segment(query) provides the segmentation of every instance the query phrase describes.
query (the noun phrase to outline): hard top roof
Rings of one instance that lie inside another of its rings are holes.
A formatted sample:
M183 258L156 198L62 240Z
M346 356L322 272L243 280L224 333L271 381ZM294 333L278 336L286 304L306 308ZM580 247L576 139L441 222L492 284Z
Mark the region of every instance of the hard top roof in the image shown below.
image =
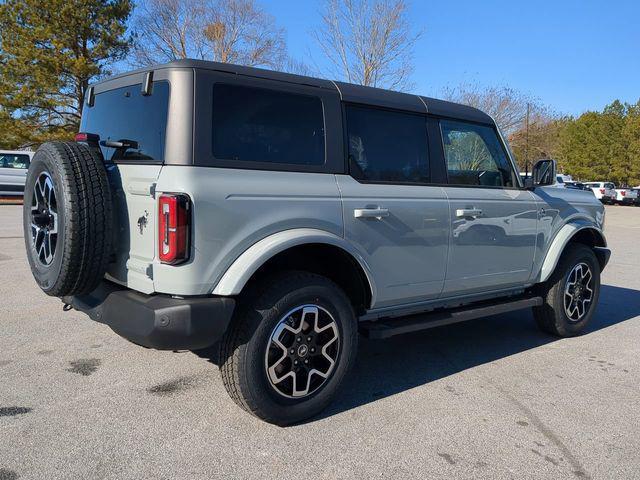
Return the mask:
M343 101L348 102L367 104L422 113L430 113L440 116L466 120L488 124L494 123L490 116L478 109L468 106L451 102L417 95L323 79L257 68L210 61L187 59L182 59L163 64L151 66L128 72L108 78L95 84L98 85L119 78L155 70L179 68L216 71L310 86L338 91Z

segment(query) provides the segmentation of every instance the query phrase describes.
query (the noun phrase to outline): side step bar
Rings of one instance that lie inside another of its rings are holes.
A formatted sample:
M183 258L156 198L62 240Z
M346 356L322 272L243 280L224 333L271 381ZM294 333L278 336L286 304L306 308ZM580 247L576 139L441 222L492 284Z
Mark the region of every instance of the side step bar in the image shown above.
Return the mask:
M403 318L384 319L377 321L362 322L359 329L367 338L376 339L382 339L401 334L411 333L436 327L518 310L542 305L543 301L541 296L530 297L498 301L482 302L449 310L425 313Z

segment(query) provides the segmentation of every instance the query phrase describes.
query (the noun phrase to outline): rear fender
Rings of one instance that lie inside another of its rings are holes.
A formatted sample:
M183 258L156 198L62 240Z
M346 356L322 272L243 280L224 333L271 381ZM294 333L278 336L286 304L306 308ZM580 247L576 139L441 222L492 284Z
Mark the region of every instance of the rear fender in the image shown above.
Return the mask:
M246 284L254 273L272 257L290 248L306 244L326 244L338 247L345 251L359 264L366 276L371 292L371 305L375 304L376 296L376 289L370 269L362 256L347 242L342 238L336 235L322 230L302 228L282 231L265 238L253 245L237 258L220 279L212 292L213 295L231 296L240 294Z

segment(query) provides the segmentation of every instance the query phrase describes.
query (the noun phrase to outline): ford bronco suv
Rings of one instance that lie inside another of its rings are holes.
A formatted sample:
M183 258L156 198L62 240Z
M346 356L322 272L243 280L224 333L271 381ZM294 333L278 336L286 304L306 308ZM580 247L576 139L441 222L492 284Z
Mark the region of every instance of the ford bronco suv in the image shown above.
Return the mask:
M509 149L494 121L478 109L415 95L226 64L185 60L114 76L88 88L76 142L51 142L41 145L29 166L24 203L24 237L32 273L42 290L139 345L154 349L218 350L222 381L233 400L243 409L267 421L282 425L298 422L322 411L336 394L355 359L359 334L374 338L413 333L436 326L529 307L541 329L561 337L583 333L594 314L600 290L600 274L610 256L603 233L604 209L590 192L550 187L557 177L553 160L536 163L530 183L523 185Z

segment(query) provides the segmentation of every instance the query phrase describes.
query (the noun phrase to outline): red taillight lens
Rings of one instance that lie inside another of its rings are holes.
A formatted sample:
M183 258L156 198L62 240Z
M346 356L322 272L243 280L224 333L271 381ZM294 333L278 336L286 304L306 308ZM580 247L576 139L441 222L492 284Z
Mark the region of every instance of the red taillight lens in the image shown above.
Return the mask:
M99 135L84 132L80 132L75 135L75 141L77 142L94 143L98 144L100 138Z
M626 191L623 190L619 193L621 193L621 196L624 196L622 197L626 196Z
M158 236L159 258L162 263L170 264L174 265L183 262L188 259L189 255L190 205L189 196L178 194L162 194L159 198Z
M600 189L600 192L603 196L605 193L605 189Z

